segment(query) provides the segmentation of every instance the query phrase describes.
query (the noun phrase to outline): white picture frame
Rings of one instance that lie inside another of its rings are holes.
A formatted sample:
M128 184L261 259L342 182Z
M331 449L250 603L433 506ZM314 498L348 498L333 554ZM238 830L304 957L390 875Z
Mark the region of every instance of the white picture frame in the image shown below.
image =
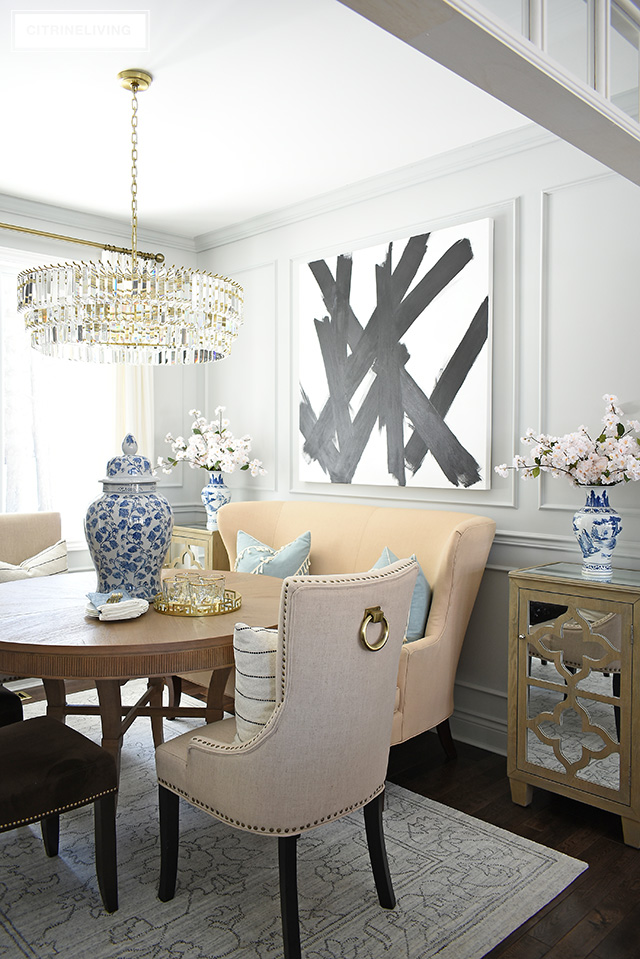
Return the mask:
M373 486L399 486L448 489L490 489L493 219L483 218L300 263L298 281L298 368L300 389L298 415L298 477L301 482Z

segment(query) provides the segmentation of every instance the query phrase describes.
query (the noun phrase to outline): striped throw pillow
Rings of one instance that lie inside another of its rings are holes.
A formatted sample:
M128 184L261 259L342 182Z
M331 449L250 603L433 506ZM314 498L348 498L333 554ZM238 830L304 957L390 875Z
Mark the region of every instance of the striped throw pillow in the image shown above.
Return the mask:
M40 576L50 575L67 571L67 548L66 541L62 540L46 548L34 556L27 559L18 565L0 561L0 583L8 582Z
M235 691L236 743L245 742L255 737L266 724L275 708L276 690L276 658L278 630L251 626L241 623L235 625L233 642L235 665Z

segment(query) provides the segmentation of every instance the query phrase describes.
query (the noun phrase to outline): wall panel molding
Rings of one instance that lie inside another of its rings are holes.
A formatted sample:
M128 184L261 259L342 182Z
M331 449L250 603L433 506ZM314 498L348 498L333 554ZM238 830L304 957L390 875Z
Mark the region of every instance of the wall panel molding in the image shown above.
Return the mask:
M584 191L592 186L595 190L592 241L594 248L599 243L608 243L607 227L598 222L597 201L603 185L614 193L623 182L612 171L596 175L566 179L545 187L539 194L541 226L540 233L540 274L538 388L538 430L543 433L553 432L549 425L551 388L555 371L557 376L557 360L552 354L551 336L553 332L552 321L559 322L551 300L553 271L557 267L554 256L554 226L569 232L560 217L554 225L553 201L570 197L572 191ZM584 491L578 486L571 491L571 502L567 501L567 483L545 476L538 484L538 510L544 513L564 512L569 526L571 515L584 504ZM625 516L637 523L640 512L637 495L630 503L630 492L624 487L634 488L634 482L610 490L612 505L618 510L624 523ZM599 352L601 369L606 370L607 389L621 390L619 368L615 361L616 344ZM602 278L602 283L610 287L611 310L614 314L619 307L622 269L617 273L617 262ZM567 357L567 389L574 383L578 392L590 402L597 398L589 394L589 378L593 377L594 369L587 370L586 375L572 380L571 357ZM623 556L636 562L640 554L639 542L628 544L621 542L616 549L615 556L618 564ZM586 318L578 312L567 319L575 327L576 335L580 340L580 325ZM628 416L636 417L638 397L636 392L629 398L636 404L634 408L624 410ZM591 417L587 422L588 427L594 428L599 422ZM578 428L580 418L568 425L568 430ZM598 260L595 256L590 266L592 270L597 268ZM576 265L576 281L579 285L580 264ZM625 489L624 493L616 500L616 490ZM607 214L613 205L608 197ZM629 392L629 377L623 374Z
M234 498L244 499L272 494L278 489L278 400L279 378L277 368L280 361L278 326L278 258L262 258L243 266L238 264L233 268L225 262L223 271L238 281L245 288L244 320L229 356L208 366L204 378L204 415L211 420L217 406L225 407L224 415L230 422L233 435L249 434L252 439L251 456L264 461L267 475L252 477L248 472L236 471L224 478ZM206 269L212 269L211 262L203 256L199 265ZM273 464L268 460L273 452Z
M189 402L186 396L185 368L169 370L160 370L154 378L155 439L156 455L165 458L171 453L170 445L165 442L165 436L170 432L175 436L183 434L183 419L186 415ZM185 471L190 469L186 463L173 468L170 474L157 473L157 490L167 496L166 491L171 490L171 497L179 495L178 490L184 494L185 486ZM168 392L166 384L159 388L158 377L174 377L179 375L179 385L176 391L174 383L172 397L175 401L176 392L180 395L175 404L176 412L172 419L165 422L166 413L158 413L159 404L156 390L164 395ZM172 510L180 508L172 503ZM159 416L163 417L162 422L158 422ZM186 372L187 377L191 371Z

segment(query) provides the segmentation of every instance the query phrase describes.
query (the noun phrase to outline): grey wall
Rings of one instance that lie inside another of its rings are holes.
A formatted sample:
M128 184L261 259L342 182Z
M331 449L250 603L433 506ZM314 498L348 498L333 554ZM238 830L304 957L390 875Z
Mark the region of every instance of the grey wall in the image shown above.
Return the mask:
M245 286L247 318L231 357L206 369L200 395L207 411L224 404L234 429L253 434L255 454L266 462L268 476L252 479L245 474L228 479L236 498L324 498L412 507L461 509L494 517L498 532L462 654L457 680L454 735L500 752L506 749L507 630L508 569L558 560L580 561L570 524L573 511L584 504L582 493L562 480L529 481L492 475L491 489L478 491L336 486L300 482L298 478L297 276L309 259L486 216L495 219L493 297L492 464L510 461L527 426L562 434L584 423L597 429L603 412L602 393L616 392L629 416L638 417L640 397L637 374L638 250L640 246L640 189L564 143L532 127L421 166L412 167L214 236L200 238L199 266L232 276ZM616 487L611 499L622 515L624 528L615 559L620 566L640 567L640 486ZM190 496L176 487L172 494L187 505ZM167 383L181 374L163 370ZM158 436L173 426L158 424Z

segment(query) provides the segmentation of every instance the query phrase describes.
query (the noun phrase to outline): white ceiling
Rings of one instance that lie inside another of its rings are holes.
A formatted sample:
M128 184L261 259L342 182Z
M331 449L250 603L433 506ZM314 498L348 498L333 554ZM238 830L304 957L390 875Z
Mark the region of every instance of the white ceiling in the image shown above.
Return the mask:
M139 226L194 237L529 123L524 117L342 5L338 0L148 0L144 3L39 0L38 4L0 0L0 111L4 147L0 155L0 193L127 220L130 208L130 96L117 81L118 71L139 66L155 76L150 91L139 95ZM18 52L11 48L11 10L150 10L149 52Z

